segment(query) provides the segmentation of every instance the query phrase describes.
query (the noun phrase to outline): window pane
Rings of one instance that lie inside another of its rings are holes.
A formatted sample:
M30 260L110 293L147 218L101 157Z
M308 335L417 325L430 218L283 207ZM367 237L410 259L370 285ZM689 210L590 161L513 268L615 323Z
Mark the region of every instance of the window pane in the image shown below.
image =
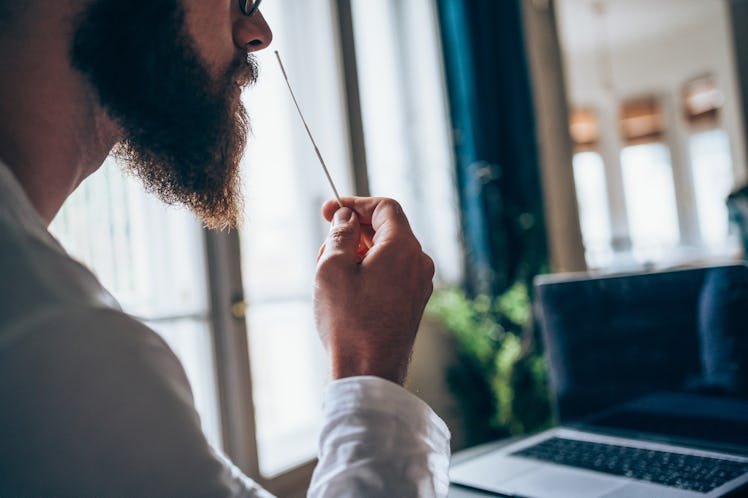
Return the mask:
M145 193L137 182L126 176L112 159L108 159L102 167L87 179L70 197L49 228L72 256L80 260L93 270L102 283L129 313L142 317L149 317L207 311L203 241L199 225L187 211L167 207L157 199Z
M585 249L586 260L590 268L601 268L611 264L612 258L610 218L603 160L599 153L590 151L576 153L573 158L573 166L580 220Z
M183 364L188 375L206 436L218 449L222 446L213 352L209 325L206 320L208 305L203 241L200 225L187 211L168 207L155 198L145 193L139 183L124 175L113 159L108 159L103 166L83 183L68 200L49 228L72 256L87 265L120 303L126 312L142 319L166 339Z
M429 0L385 1L354 0L352 4L369 183L372 195L391 197L401 202L416 235L426 250L435 260L438 280L454 283L462 279L462 262L457 197L455 185L449 122L438 30L433 2Z
M668 255L668 251L677 246L680 238L672 171L669 152L666 146L660 142L626 147L621 152L625 199L634 256L639 262L646 263L663 261Z
M699 223L702 239L706 246L713 252L731 252L734 248L728 237L729 224L727 207L725 202L734 184L728 137L724 130L714 129L693 134L689 140L689 148Z
M311 459L317 453L317 440L322 421L321 414L321 404L323 388L328 378L327 362L320 342L314 329L311 300L296 300L256 306L249 318L250 350L253 379L253 395L257 430L257 441L262 473L267 476L272 476Z
M321 203L333 195L291 99L272 50L257 53L262 70L260 81L242 96L250 114L253 132L243 164L247 214L241 236L243 278L248 305L247 318L260 472L269 478L316 456L321 414L321 393L327 377L327 363L314 328L311 310L313 280L317 253L328 229L320 214ZM273 28L275 36L274 47L279 50L300 105L341 195L352 194L341 86L330 1L325 0L289 0L263 3L263 13Z

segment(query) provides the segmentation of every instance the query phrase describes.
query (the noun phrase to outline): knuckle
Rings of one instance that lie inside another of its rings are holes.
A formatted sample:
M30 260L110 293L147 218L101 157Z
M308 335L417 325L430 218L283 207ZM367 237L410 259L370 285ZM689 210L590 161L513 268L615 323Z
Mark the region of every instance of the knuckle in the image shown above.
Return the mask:
M391 198L382 198L381 203L384 207L387 207L396 211L397 212L401 213L402 212L402 208L399 202Z
M435 262L431 257L424 253L423 255L425 272L430 280L435 274Z
M380 202L380 206L384 209L388 211L392 212L395 217L403 220L407 220L403 208L399 202L391 198L383 198Z
M349 241L353 238L354 232L351 226L338 226L331 229L328 235L328 238L333 244L338 245Z
M414 236L413 237L413 244L414 250L421 254L423 254L423 248L419 240Z
M422 257L424 255L422 247L420 243L412 234L409 238L407 246L413 257L418 258Z
M426 286L425 291L425 296L428 301L428 299L432 295L434 288L433 281L429 280Z

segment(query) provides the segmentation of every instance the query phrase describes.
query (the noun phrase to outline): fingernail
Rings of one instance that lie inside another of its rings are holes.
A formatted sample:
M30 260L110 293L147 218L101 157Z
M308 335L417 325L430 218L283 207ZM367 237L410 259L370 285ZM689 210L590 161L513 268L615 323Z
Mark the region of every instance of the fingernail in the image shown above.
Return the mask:
M350 223L354 218L354 212L350 209L346 207L342 207L335 212L333 220L333 225L336 226Z

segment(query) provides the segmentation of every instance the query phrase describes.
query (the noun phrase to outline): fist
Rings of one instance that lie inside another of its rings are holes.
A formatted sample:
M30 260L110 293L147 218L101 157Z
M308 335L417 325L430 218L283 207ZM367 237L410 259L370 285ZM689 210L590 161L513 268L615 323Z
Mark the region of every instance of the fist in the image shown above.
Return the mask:
M422 251L399 204L391 199L377 198L344 198L342 209L332 200L323 205L323 215L331 224L330 232L319 253L315 284L314 301L316 328L330 355L333 379L358 375L374 375L403 384L417 331L426 304L433 290L434 265L432 259Z

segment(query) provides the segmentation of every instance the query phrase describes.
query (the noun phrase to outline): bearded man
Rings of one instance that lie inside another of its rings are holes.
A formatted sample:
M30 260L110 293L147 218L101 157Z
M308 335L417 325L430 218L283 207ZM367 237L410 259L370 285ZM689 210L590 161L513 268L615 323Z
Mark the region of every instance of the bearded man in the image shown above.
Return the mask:
M252 53L267 47L273 35L258 8L260 0L0 0L0 250L0 496L270 496L206 442L182 366L167 345L151 330L124 313L88 270L71 259L46 228L72 191L112 153L121 158L146 187L167 202L186 205L210 228L232 228L242 211L237 170L250 122L240 103L240 90L256 79L257 68ZM320 439L319 460L308 495L312 496L445 496L450 433L431 409L401 387L423 309L432 289L433 264L414 237L398 204L390 199L346 198L342 209L330 201L322 209L332 228L319 256L315 287L315 314L318 331L330 355L333 380L325 394L325 423ZM360 241L365 241L368 253L356 255Z

